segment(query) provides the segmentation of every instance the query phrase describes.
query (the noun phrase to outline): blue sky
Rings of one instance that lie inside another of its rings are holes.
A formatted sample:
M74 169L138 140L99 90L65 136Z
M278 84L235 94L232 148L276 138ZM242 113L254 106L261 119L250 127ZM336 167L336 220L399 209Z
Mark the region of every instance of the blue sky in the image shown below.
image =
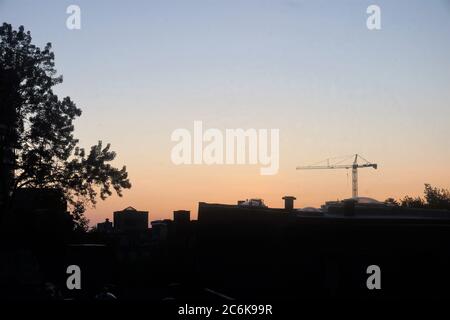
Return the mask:
M385 174L367 175L366 193L374 197L421 192L424 181L447 187L450 179L448 138L450 134L450 1L439 0L425 1L299 1L195 1L0 1L0 20L31 30L35 43L42 45L49 41L53 43L58 71L64 75L64 82L57 90L60 95L69 95L83 110L83 115L77 122L77 135L86 146L94 144L99 139L110 142L119 153L118 164L127 163L133 180L157 199L169 197L169 191L154 190L148 185L166 179L189 186L189 179L179 179L170 162L170 134L175 128L192 127L193 120L202 120L207 126L219 128L281 128L281 174L269 182L288 192L304 194L308 203L317 205L335 195L331 192L319 196L305 187L318 177L306 173L302 176L290 171L295 165L314 162L327 157L358 152L379 163ZM65 25L67 7L72 3L81 7L82 30L68 30ZM366 28L366 7L376 3L381 9L381 30L371 31ZM226 173L217 177L217 193L210 197L220 200L219 193L229 186ZM200 200L192 193L179 205L186 207ZM129 193L128 197L112 204L120 206L138 200ZM174 208L163 205L155 210L162 216ZM257 185L253 187L271 200L273 195ZM335 194L339 196L349 191L345 186ZM209 171L200 174L208 181ZM320 180L334 179L330 176L320 176Z

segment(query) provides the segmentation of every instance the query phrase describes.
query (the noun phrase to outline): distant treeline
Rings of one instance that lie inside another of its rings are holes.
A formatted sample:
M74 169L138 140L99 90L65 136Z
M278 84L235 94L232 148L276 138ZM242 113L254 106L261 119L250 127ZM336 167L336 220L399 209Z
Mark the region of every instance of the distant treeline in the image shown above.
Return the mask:
M406 196L401 199L397 200L393 198L389 198L384 201L397 206L412 208L417 208L440 209L445 209L450 210L450 191L446 189L442 188L433 187L429 184L425 184L424 193L424 197L416 196L417 197Z

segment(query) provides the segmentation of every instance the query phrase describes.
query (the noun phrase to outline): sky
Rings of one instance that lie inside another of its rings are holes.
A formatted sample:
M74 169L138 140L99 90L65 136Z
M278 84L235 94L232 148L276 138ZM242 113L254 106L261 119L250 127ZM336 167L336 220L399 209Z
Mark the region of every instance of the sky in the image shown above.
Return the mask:
M31 31L36 46L52 42L57 70L65 79L55 90L61 97L69 95L84 112L75 124L80 144L88 148L99 140L110 143L118 155L114 163L118 167L126 164L133 187L121 198L114 196L87 211L92 224L112 217L112 212L129 206L149 211L151 220L171 217L174 210L187 209L196 217L198 202L231 203L248 198L262 198L271 207L282 207L284 195L297 196L296 207L319 206L326 201L351 197L351 173L346 170L296 171L295 166L309 164L331 157L358 153L380 166L377 170L369 168L359 170L359 194L381 200L422 194L424 183L450 189L450 105L450 0L349 1L254 0L126 1L50 1L0 0L0 22L9 22L16 28L20 25ZM175 165L171 160L171 151L176 143L170 140L172 132L180 127L192 131L196 120L203 122L204 128L231 129L280 129L280 168L276 175L260 175L260 165ZM67 7L74 4L81 8L81 30L71 30L66 27ZM381 30L369 30L366 25L368 5L377 4L381 10Z

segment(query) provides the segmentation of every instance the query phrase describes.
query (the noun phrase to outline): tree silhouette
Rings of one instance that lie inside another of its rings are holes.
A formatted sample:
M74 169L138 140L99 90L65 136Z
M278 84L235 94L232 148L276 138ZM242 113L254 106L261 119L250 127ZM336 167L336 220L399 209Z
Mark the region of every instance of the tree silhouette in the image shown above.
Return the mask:
M53 91L53 87L63 81L62 76L57 76L51 44L49 43L42 49L32 44L30 31L25 32L22 25L15 31L10 24L4 23L0 28L0 166L1 182L0 191L5 213L10 210L15 192L21 188L54 188L62 191L67 201L76 225L85 228L87 222L83 214L88 205L95 206L98 195L103 200L112 194L112 188L121 197L122 190L131 187L125 165L121 170L114 167L110 164L117 154L110 150L110 145L103 146L101 141L90 149L89 153L78 146L78 141L74 136L73 120L81 115L81 111L69 97L59 98Z
M400 200L400 204L402 207L413 208L424 208L426 207L426 203L425 200L420 197L416 197L406 196L404 198Z
M425 184L425 191L424 191L427 204L428 208L439 209L446 209L450 210L450 194L449 190L445 190L447 189L433 187L429 184Z
M418 208L441 209L445 209L450 210L450 191L446 189L433 187L429 184L425 184L424 193L424 198L419 196L415 197L407 196L404 197L398 201L392 198L385 199L385 203L410 208Z
M397 206L399 205L399 202L393 198L389 197L391 198L388 198L384 201L385 203L390 205Z

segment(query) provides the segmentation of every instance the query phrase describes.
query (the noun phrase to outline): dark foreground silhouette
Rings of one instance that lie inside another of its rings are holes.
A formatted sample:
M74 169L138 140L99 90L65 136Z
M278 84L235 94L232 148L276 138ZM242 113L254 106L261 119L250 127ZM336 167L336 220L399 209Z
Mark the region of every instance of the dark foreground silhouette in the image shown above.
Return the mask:
M75 300L90 301L109 300L132 301L137 300L166 301L258 301L299 300L307 298L397 299L406 298L450 298L448 288L450 284L450 213L446 210L411 209L388 205L360 204L350 201L330 204L326 212L310 212L295 210L292 205L293 197L285 197L286 208L274 209L261 205L230 205L199 203L198 221L190 221L187 211L176 211L175 220L154 221L150 229L141 229L132 224L122 222L120 231L108 227L87 234L78 234L63 230L64 220L42 220L51 213L35 212L33 217L24 212L13 230L3 230L0 250L2 262L0 273L1 300ZM67 288L67 266L77 265L81 271L81 290ZM381 289L369 289L367 268L372 265L379 266L381 274Z

